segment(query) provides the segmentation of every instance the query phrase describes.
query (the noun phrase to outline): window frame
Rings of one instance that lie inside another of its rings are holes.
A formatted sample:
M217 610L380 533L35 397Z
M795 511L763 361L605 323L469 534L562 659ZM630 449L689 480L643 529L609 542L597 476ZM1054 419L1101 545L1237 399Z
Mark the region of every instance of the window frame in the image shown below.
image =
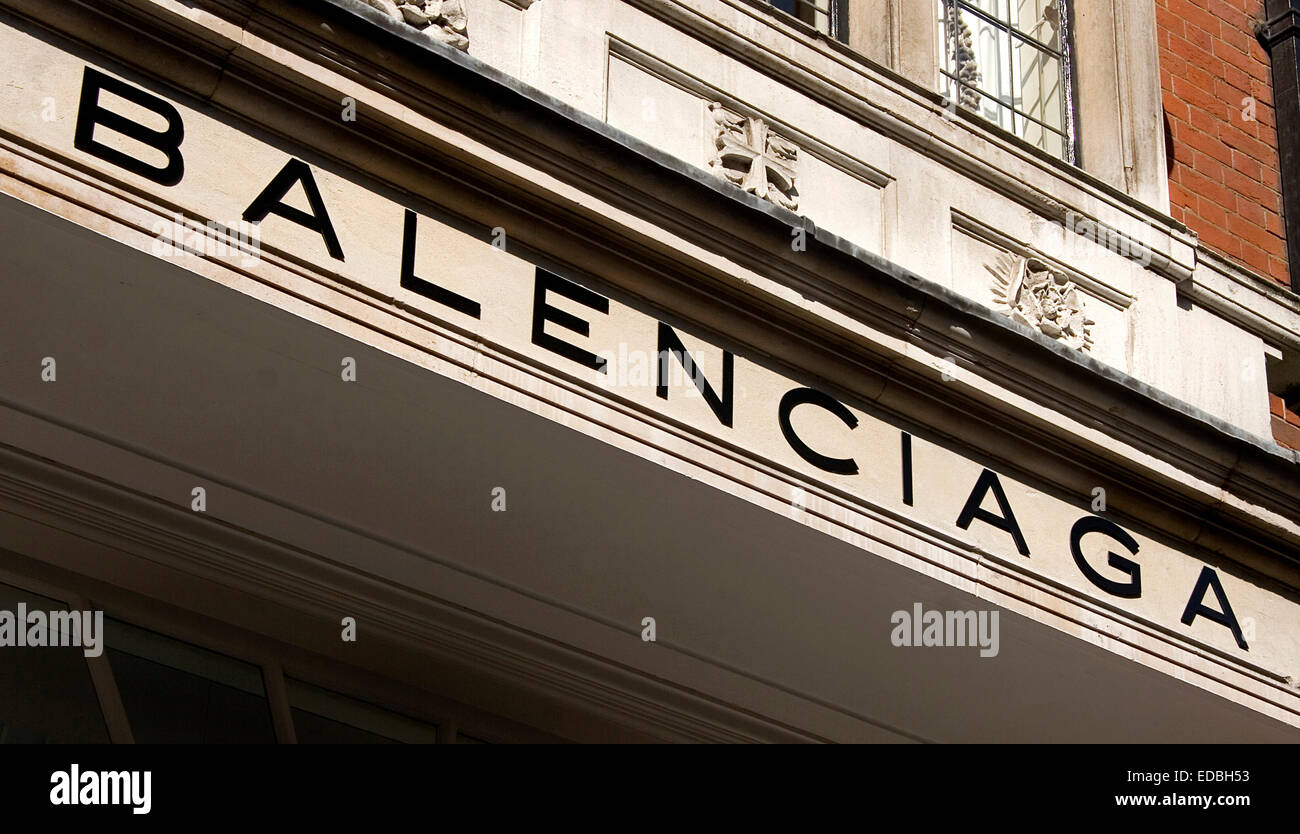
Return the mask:
M845 45L849 44L849 0L785 0L793 5L796 12L791 12L776 6L777 0L757 0L758 4L781 15L786 21L792 21L795 25ZM826 15L828 19L828 27L826 31L817 28L815 24L805 20L797 13L798 9L811 9ZM822 8L820 3L824 3L826 7Z
M1023 32L1008 19L1004 20L977 6L975 0L939 0L942 13L939 24L941 46L938 74L943 90L956 89L956 101L960 102L962 89L969 89L984 97L994 99L999 107L1011 112L1013 127L1017 118L1026 120L1060 137L1063 153L1059 156L1041 144L1035 143L991 120L978 111L965 107L961 108L979 117L982 122L1073 166L1082 168L1079 125L1079 99L1076 88L1077 71L1073 0L1057 0L1061 49L1055 50L1037 38ZM1062 107L1063 129L1057 129L1012 104L1005 103L977 85L973 86L962 81L948 69L953 42L948 23L954 10L967 12L994 27L1007 38L1009 59L1013 56L1018 42L1056 59L1059 63L1063 98Z
M103 650L96 656L77 655L87 669L109 745L137 743L110 661L106 639L108 620L113 619L131 627L257 668L275 736L273 744L297 744L287 683L288 678L436 728L439 735L435 744L552 742L551 734L470 704L454 703L446 692L416 687L391 676L351 666L333 658L245 631L233 624L175 608L158 599L131 599L104 588L92 589L84 577L50 577L46 565L30 572L10 565L5 557L20 554L0 548L0 583L23 593L44 597L71 610L103 611L105 623Z

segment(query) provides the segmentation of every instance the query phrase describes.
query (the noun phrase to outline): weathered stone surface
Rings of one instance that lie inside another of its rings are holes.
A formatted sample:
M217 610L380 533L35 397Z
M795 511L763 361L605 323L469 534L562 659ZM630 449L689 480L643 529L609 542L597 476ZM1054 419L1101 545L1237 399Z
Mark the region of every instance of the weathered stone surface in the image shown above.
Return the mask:
M716 128L714 140L716 154L709 164L715 173L747 191L791 210L798 209L799 196L796 186L796 167L799 151L796 145L772 132L769 126L762 118L743 116L716 102L708 106Z
M421 0L417 2L396 2L392 0L365 0L368 4L396 20L421 30L432 39L463 50L467 49L469 44L467 15L462 0Z

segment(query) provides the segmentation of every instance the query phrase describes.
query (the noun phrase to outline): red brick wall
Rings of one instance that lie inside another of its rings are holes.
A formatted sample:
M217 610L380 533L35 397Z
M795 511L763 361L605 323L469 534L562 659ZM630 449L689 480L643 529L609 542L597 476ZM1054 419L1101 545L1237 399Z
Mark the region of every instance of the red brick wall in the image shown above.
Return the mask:
M1289 285L1282 225L1278 154L1268 57L1253 34L1253 24L1264 17L1264 0L1155 0L1163 98L1173 144L1173 166L1170 175L1171 215L1197 233L1206 247L1264 276ZM1255 120L1243 119L1243 98L1255 98Z
M1272 433L1279 444L1295 449L1300 449L1300 414L1287 408L1282 398L1270 393L1270 410Z

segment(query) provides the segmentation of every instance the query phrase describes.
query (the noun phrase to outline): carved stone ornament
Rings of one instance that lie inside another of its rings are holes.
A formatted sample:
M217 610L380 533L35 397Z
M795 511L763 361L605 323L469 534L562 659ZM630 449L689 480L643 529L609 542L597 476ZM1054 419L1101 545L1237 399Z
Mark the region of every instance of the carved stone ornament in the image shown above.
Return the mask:
M467 50L469 42L467 27L467 17L462 0L364 0L371 6L383 12L398 22L403 22L421 31L430 38L461 50Z
M956 2L948 2L947 21L949 45L952 71L960 82L958 100L961 106L969 110L978 112L980 108L980 96L977 87L981 77L973 45L973 37L969 26L962 16Z
M799 196L796 187L796 168L799 150L796 145L772 132L768 124L761 118L744 116L716 102L708 104L714 127L715 156L710 162L710 168L716 174L750 192L790 210L797 210Z
M998 257L994 265L987 267L994 277L993 293L995 302L1000 312L1074 349L1089 350L1093 343L1091 327L1095 322L1086 316L1083 295L1067 276L1053 271L1039 260L1004 253Z

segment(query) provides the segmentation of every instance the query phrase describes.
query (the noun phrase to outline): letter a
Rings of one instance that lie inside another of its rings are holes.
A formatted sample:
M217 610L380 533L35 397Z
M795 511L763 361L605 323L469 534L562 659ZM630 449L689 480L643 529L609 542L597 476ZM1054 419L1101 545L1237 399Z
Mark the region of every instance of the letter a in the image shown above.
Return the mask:
M58 771L51 775L51 782L54 786L51 791L50 796L50 802L54 805L62 805L70 803L70 797L69 774L63 771Z
M299 159L291 159L256 198L244 212L242 220L252 223L260 223L270 214L276 214L321 235L331 256L340 261L344 260L344 255L310 167ZM309 213L285 204L283 199L295 184L300 184L311 209Z
M974 520L978 519L1010 534L1020 555L1030 556L1030 551L1009 504L1008 500L996 473L984 468L955 525L964 530L968 528ZM992 492L1002 515L998 516L981 507L988 492Z

